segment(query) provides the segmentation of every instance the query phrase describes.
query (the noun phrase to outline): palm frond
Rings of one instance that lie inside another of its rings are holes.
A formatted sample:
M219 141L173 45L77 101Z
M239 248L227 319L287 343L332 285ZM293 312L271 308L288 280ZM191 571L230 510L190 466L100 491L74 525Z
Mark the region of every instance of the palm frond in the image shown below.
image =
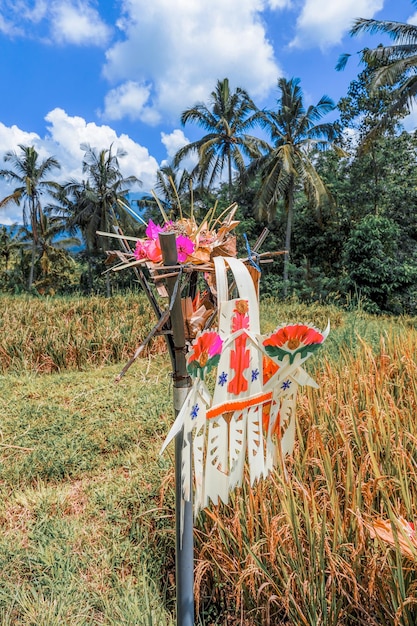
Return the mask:
M336 65L335 68L338 71L343 71L346 67L347 63L351 56L352 55L348 53L344 53L340 55Z
M359 18L355 21L350 33L352 35L356 35L362 33L367 33L372 35L381 33L389 36L393 40L399 43L404 43L417 44L417 26L396 21L368 19Z

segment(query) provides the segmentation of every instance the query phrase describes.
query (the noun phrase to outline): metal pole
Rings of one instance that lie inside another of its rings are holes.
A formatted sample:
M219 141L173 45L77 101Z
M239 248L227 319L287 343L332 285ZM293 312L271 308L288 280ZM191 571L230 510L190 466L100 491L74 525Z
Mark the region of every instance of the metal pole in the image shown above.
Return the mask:
M194 626L194 597L193 593L194 577L193 546L193 509L192 501L183 502L181 487L181 455L183 444L183 430L175 437L175 492L176 510L175 514L176 532L176 592L177 626ZM180 410L191 386L191 382L186 369L184 320L182 312L180 288L177 294L171 313L171 324L174 346L173 397L175 416ZM177 265L176 233L160 233L159 237L164 266ZM167 289L170 297L175 289L176 276L166 278ZM182 532L181 537L181 515L183 515Z

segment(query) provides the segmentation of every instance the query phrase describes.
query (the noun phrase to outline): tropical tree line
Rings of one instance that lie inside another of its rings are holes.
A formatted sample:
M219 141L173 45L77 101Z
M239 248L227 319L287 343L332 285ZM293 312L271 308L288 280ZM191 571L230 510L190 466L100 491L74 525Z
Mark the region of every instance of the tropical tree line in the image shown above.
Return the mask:
M124 177L120 170L119 159L126 154L121 149L114 152L112 147L99 151L86 144L81 146L84 151L82 170L85 177L82 181L72 179L63 184L59 184L51 178L53 170L60 169L60 164L53 158L41 159L33 146L19 145L19 152L10 151L5 154L4 161L11 164L12 168L0 170L0 176L18 185L11 194L0 200L0 209L13 203L22 207L23 226L1 227L0 235L0 254L4 259L1 285L4 290L25 290L41 293L67 292L79 288L89 292L100 290L104 287L109 295L109 277L103 264L106 250L110 248L108 240L97 232L112 232L116 226L132 229L135 219L124 209L130 188L141 182L135 177ZM103 274L107 277L100 281Z
M417 137L400 126L417 93L417 26L371 20L357 20L351 35L361 32L387 33L395 43L360 52L363 69L337 105L325 94L317 104L306 106L299 79L278 79L276 105L272 110L260 110L244 88L231 89L228 79L219 80L206 103L197 103L182 113L181 124L197 124L203 136L180 149L170 164L158 170L153 192L136 201L145 218L154 217L159 205L174 218L187 209L203 213L216 203L220 210L233 200L239 203L240 232L253 241L266 225L271 233L263 246L284 251L282 259L264 270L263 288L266 293L296 296L303 299L331 299L347 305L358 303L373 311L416 313L417 301L417 219L415 210L417 189ZM2 288L48 290L48 285L110 292L110 276L103 265L106 250L116 243L96 233L120 228L127 234L142 234L140 223L133 218L129 190L141 182L133 177L122 177L119 160L123 152L84 146L83 181L72 180L58 186L50 174L60 166L53 157L41 161L33 146L21 146L20 153L8 152L3 159L12 167L0 171L0 176L18 184L13 193L0 202L0 208L13 202L23 206L23 229L3 229L0 234L0 256L2 260ZM75 260L65 249L74 245L76 236L82 240L82 249ZM183 163L191 157L196 164L187 171ZM349 59L345 55L337 63L341 71ZM55 243L58 232L67 234Z

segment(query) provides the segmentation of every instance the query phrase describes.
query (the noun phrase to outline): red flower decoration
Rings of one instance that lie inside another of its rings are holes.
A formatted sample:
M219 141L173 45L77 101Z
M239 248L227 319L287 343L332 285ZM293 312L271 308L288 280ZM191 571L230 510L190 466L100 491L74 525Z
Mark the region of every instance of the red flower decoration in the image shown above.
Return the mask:
M263 344L268 355L272 357L277 357L280 361L285 355L289 355L291 364L296 354L300 354L303 357L317 349L323 342L328 334L322 333L313 327L301 324L295 325L289 325L278 329L268 338L264 340Z
M147 258L156 264L162 260L162 253L159 242L159 239L151 240L153 239L144 241L144 247L146 254Z
M203 377L203 375L209 371L219 363L223 342L219 335L214 331L207 331L198 336L193 344L187 359L187 369L191 375Z
M146 259L147 255L143 240L138 240L135 247L134 255L137 260Z
M145 232L146 232L147 237L150 239L157 240L160 232L164 232L164 227L162 227L154 223L153 220L149 220L149 222Z

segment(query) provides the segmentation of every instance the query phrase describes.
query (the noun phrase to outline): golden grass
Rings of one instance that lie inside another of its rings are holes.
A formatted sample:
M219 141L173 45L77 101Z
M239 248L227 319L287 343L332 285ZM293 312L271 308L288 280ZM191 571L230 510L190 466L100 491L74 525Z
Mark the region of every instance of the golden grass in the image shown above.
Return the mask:
M288 477L279 471L251 489L246 486L232 498L230 506L213 507L200 515L196 533L196 595L202 606L223 614L225 606L240 613L240 624L323 624L337 626L352 624L375 625L386 624L411 626L417 622L417 549L412 559L398 540L395 547L373 538L370 529L374 521L382 519L392 521L394 534L404 534L395 522L401 516L413 523L417 509L417 332L405 328L403 333L381 336L379 349L375 352L365 340L359 340L358 351L341 350L339 358L317 357L314 375L321 389L300 391L298 420L298 441L292 457L287 460Z
M119 299L0 299L2 338L0 344L0 396L0 621L4 626L32 624L84 626L91 624L170 624L174 593L173 462L171 449L161 458L157 453L173 418L168 356L155 354L163 349L162 339L116 386L113 379L154 322L152 313L139 296ZM198 516L195 532L195 591L198 626L235 625L415 626L417 622L417 558L396 519L415 520L417 508L417 336L415 320L391 320L359 314L348 316L335 309L263 302L261 312L265 333L284 321L311 321L322 329L330 317L332 330L321 352L308 363L310 373L320 383L320 390L299 390L297 447L286 463L288 475L279 470L252 488L245 485L233 495L229 506L212 506ZM394 547L371 533L376 520L391 521Z
M9 371L30 371L38 373L48 373L66 370L77 370L127 361L155 323L153 311L143 294L135 295L131 294L127 296L79 298L37 298L21 296L17 297L0 296L0 372L5 373ZM152 352L160 352L165 350L165 341L160 337L154 340L150 346Z

